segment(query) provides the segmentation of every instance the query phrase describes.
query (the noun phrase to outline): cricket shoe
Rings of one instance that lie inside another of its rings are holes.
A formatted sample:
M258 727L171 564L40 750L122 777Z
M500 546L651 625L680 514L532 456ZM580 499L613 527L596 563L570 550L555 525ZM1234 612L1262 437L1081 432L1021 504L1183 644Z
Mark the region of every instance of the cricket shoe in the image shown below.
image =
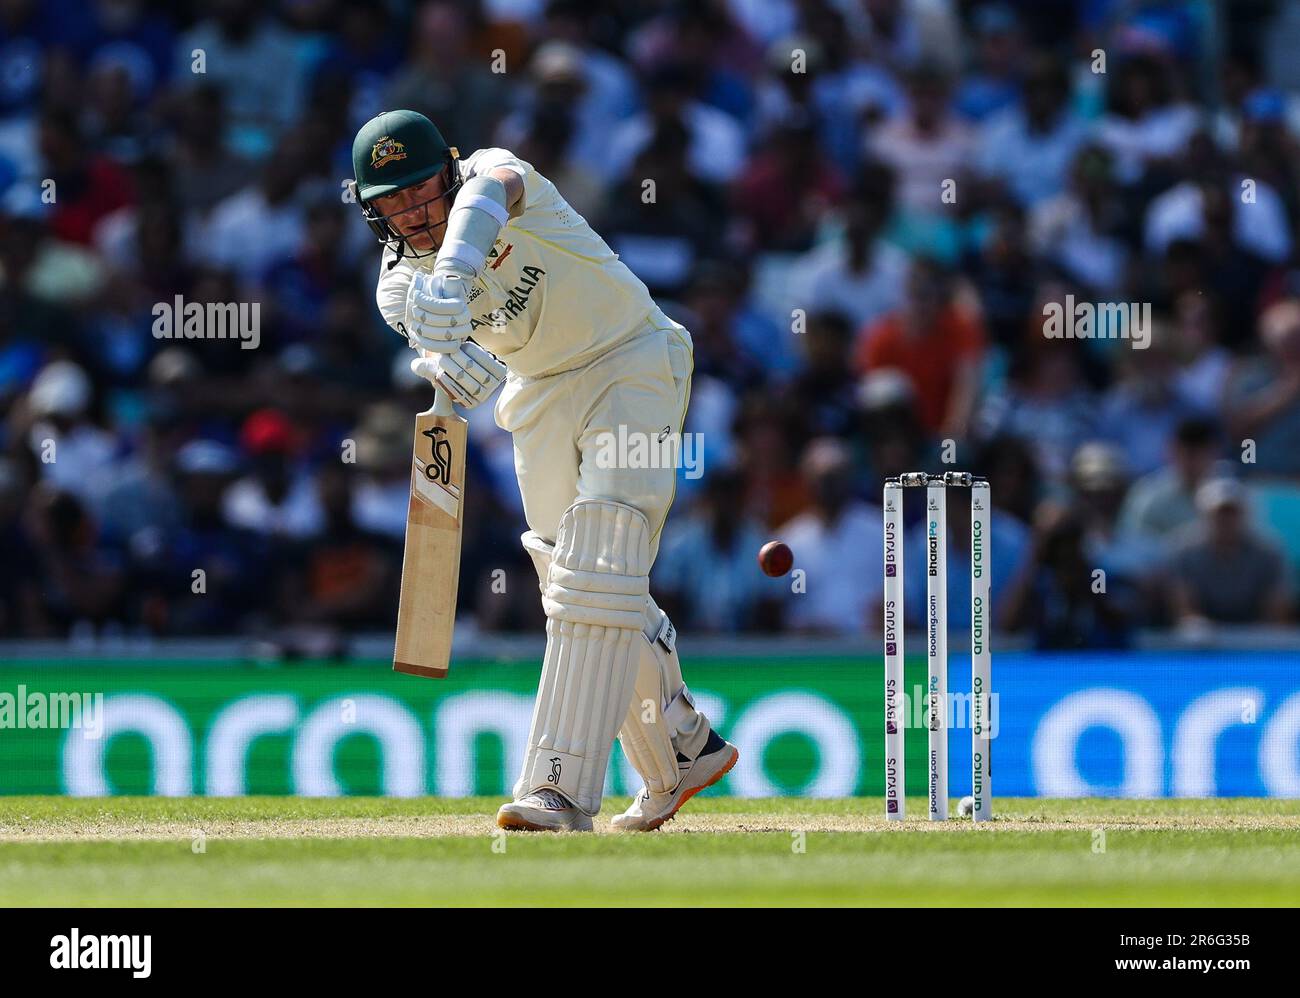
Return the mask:
M673 791L654 793L643 787L626 811L612 819L611 826L619 831L653 831L673 818L682 805L698 792L718 782L738 761L739 753L736 747L710 730L707 742L693 762L678 752L678 760L682 775Z
M498 811L497 823L502 829L537 831L591 831L593 826L591 817L580 810L559 792L549 789L541 789L531 792L518 800L504 804Z

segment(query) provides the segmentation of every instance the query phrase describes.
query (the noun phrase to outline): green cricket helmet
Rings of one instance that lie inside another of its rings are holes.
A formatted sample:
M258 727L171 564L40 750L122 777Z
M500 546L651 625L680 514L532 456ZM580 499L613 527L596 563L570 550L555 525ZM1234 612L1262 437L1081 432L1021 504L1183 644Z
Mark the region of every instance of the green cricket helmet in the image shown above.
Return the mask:
M435 230L444 228L449 211L443 213L443 220L435 224L428 220L429 205L444 199L450 205L462 183L456 148L449 146L435 125L425 115L409 110L395 110L379 114L361 127L353 141L352 156L355 178L349 186L360 207L368 225L382 244L394 250L398 257L421 257L435 254L442 238ZM385 215L379 210L377 199L420 184L439 174L444 174L443 192L428 200ZM418 251L408 246L408 237L397 230L391 221L394 215L414 212L423 209L426 223L421 230L432 235L433 249Z

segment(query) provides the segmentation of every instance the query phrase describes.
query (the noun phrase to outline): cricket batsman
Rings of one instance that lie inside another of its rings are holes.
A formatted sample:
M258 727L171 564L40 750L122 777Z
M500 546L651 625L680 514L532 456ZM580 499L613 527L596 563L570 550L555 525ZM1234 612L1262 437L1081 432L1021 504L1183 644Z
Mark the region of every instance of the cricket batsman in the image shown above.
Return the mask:
M536 566L547 623L547 643L522 771L496 821L506 829L588 831L599 808L614 736L645 785L613 825L622 830L653 830L672 817L690 796L718 781L737 762L738 750L714 732L683 681L672 624L649 595L648 578L675 489L675 468L603 467L601 441L623 432L653 440L680 433L688 400L693 362L690 335L658 308L647 290L546 178L507 151L489 147L462 159L426 117L406 109L382 113L362 126L353 143L354 195L383 249L376 298L383 317L418 353L410 367L466 409L484 402L505 382L494 412L498 425L512 434L516 470L528 527L521 540Z

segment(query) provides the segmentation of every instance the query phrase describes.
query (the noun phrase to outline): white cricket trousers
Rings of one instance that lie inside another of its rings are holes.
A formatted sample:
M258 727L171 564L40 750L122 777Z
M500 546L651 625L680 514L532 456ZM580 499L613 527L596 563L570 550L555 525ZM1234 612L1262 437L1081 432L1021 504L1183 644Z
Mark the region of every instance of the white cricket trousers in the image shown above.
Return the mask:
M647 325L643 331L583 368L538 378L509 376L495 409L498 425L512 433L515 466L529 528L553 544L562 514L579 498L603 498L622 502L641 510L652 528L651 561L656 556L662 528L675 493L676 467L628 467L628 460L608 461L610 440L631 440L639 434L650 441L681 432L689 397L693 362L690 335L680 325Z

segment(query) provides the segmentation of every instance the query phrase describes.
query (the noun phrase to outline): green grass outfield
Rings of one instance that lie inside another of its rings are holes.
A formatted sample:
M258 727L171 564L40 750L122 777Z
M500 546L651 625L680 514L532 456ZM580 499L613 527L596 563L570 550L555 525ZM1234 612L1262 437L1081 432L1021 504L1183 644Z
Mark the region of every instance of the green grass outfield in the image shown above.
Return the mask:
M1170 801L1000 799L995 822L978 827L956 817L941 826L924 821L924 801L909 800L909 821L887 825L879 798L845 800L696 798L662 833L613 835L602 813L596 835L499 834L491 820L500 799L106 798L0 797L0 905L842 905L1293 906L1300 897L1300 800L1219 799Z

